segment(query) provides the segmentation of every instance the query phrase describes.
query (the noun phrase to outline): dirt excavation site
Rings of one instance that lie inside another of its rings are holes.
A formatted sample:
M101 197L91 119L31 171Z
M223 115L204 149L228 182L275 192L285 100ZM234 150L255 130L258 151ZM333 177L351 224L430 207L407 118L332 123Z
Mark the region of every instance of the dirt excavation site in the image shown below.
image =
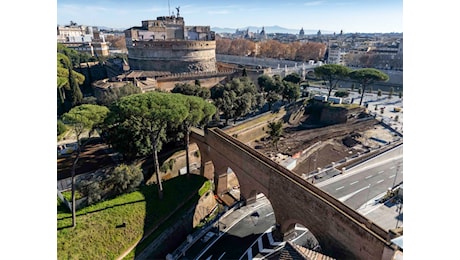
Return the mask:
M319 168L323 169L333 166L346 165L346 161L350 161L372 151L375 152L389 144L402 140L402 137L392 129L387 127L375 118L362 112L358 117L350 118L344 123L320 127L308 125L308 116L303 116L298 120L298 124L294 125L286 123L283 128L283 133L276 147L269 136L265 137L252 142L249 145L266 156L296 173L300 175L307 176ZM337 166L336 169L342 169Z

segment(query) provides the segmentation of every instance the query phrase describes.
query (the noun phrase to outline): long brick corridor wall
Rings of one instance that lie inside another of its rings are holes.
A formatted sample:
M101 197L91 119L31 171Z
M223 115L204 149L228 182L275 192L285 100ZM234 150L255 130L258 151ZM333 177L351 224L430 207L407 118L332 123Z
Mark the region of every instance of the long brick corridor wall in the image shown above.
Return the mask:
M202 166L210 159L214 165L215 174L222 174L229 167L233 170L238 178L242 197L249 200L258 193L264 193L271 203L281 232L287 232L297 223L307 227L315 236L326 254L339 259L387 259L388 251L391 250L387 232L333 197L281 166L272 161L218 129L208 129L203 136L198 136L195 132L192 136L199 146L203 161Z

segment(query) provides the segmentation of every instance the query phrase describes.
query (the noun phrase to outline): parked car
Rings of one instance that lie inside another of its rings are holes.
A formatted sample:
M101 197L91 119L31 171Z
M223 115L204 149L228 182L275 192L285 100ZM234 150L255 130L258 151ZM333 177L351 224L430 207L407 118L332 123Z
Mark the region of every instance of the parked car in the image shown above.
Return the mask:
M72 154L72 153L78 149L78 144L76 143L69 143L67 144L58 145L57 148L57 153L59 156L68 155Z

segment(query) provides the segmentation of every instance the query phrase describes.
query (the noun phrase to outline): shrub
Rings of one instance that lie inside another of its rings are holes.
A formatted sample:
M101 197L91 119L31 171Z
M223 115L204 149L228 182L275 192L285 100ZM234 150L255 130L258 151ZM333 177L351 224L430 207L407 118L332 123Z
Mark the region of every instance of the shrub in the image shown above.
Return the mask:
M349 95L349 91L348 91L344 89L340 89L336 91L334 95L336 97L348 97Z
M140 185L143 180L143 174L141 168L138 166L121 164L114 169L111 175L108 179L108 184L113 186L113 191L117 194L127 193L133 191Z
M67 126L60 120L58 120L57 123L57 136L58 136L66 132L67 130Z
M82 180L78 186L78 190L82 195L87 197L87 201L88 205L91 205L96 203L102 200L104 192L99 183L100 182L94 181L92 181Z
M175 159L171 159L168 161L163 163L161 167L160 166L160 171L164 172L165 174L168 170L172 170L175 163Z

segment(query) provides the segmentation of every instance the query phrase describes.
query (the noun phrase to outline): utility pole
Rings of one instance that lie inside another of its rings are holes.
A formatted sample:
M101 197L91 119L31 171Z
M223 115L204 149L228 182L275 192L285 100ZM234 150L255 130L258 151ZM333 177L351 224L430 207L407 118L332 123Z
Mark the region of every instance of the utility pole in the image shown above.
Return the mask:
M392 189L395 187L396 181L400 168L400 163L399 161L396 168L396 172L394 180L392 187Z

